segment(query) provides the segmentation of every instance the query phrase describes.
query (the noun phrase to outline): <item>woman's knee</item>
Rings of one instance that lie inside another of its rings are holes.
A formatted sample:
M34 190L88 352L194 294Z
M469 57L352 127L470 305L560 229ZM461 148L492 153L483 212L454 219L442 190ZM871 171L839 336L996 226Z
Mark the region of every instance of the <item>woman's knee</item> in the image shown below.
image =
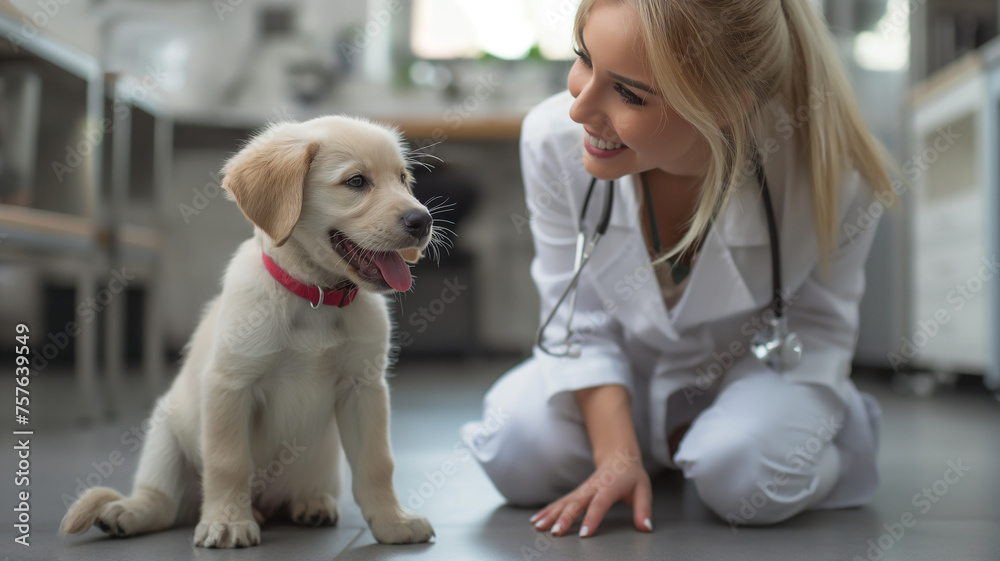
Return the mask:
M586 434L577 434L569 427L522 418L514 415L494 432L488 433L484 423L470 423L463 427L463 438L478 461L497 489L510 504L527 506L545 503L554 500L584 480L589 473L585 467L590 458L586 443Z
M762 438L758 428L748 425L721 427L700 427L696 424L682 442L674 460L694 484L703 502L721 518L734 525L767 525L785 520L814 504L830 491L839 471L839 456L835 447L829 443L807 461L795 452L800 448L792 442L783 442L778 438Z
M515 370L502 378L484 399L485 410L482 421L468 423L462 427L462 439L496 487L509 503L519 505L532 505L554 500L583 481L593 469L588 437L580 415L572 410L576 405L571 395L558 394L547 400L539 388L532 387L533 380L520 379L529 372Z

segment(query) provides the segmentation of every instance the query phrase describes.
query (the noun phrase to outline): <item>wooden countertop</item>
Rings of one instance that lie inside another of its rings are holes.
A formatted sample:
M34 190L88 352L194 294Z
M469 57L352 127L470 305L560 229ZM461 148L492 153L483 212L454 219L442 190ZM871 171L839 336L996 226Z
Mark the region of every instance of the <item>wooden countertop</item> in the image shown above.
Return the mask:
M525 114L509 114L485 117L471 117L461 120L455 118L412 116L400 116L382 115L355 111L350 114L371 119L381 123L397 126L410 141L421 140L437 141L452 140L477 140L518 141L520 134L520 127ZM182 112L175 114L175 123L179 126L222 130L253 131L266 125L267 119L254 115L239 112L225 113ZM293 119L306 120L320 115L292 115Z
M111 244L115 235L109 228L101 227L88 218L68 214L18 206L0 204L0 230L20 231L56 239L87 243L95 243L105 247ZM152 228L123 223L118 230L119 241L127 247L151 251L161 251L166 242L161 232Z

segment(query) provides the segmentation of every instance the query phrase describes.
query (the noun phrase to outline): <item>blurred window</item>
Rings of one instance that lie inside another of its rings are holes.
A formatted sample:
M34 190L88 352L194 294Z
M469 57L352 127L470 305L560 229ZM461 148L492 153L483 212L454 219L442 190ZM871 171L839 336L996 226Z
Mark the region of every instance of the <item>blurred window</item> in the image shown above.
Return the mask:
M411 46L418 59L456 59L489 56L511 60L528 58L567 59L572 55L572 26L579 0L507 0L503 2L476 0L414 0L411 35Z

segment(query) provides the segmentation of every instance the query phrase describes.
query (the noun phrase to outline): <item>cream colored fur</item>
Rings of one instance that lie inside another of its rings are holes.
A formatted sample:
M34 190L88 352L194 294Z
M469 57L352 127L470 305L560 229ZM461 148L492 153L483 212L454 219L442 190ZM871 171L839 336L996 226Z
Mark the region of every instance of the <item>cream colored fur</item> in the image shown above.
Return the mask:
M169 391L158 400L129 498L107 488L91 488L71 506L60 527L64 533L82 533L94 524L110 534L126 536L161 530L183 522L186 505L201 505L194 545L225 548L251 546L260 543L259 520L280 514L306 525L335 524L338 519L339 470L341 441L352 470L354 496L375 538L384 543L427 542L435 533L427 520L401 507L392 485L393 461L388 438L389 399L384 375L391 327L383 295L393 289L363 280L332 247L327 232L336 228L362 247L374 250L400 250L412 262L427 245L430 234L417 240L403 229L400 216L408 210L427 210L412 196L400 135L367 121L331 116L305 122L274 124L247 145L225 165L224 187L255 226L255 236L241 244L227 268L221 294L210 302L186 350L184 365ZM346 307L322 306L317 309L273 280L262 263L262 250L298 281L329 288L348 278L361 288L354 302ZM361 190L344 183L357 174L371 183Z

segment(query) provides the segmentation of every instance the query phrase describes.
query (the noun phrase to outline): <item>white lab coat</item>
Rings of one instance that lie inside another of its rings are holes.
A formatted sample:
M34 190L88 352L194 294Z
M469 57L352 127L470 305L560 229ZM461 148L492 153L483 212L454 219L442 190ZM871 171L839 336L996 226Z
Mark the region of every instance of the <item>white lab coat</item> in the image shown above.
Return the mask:
M739 378L767 368L749 352L749 339L755 328L752 320L771 304L772 278L767 221L756 175L750 174L708 233L681 299L668 311L655 276L646 268L649 259L641 227L634 178L625 177L616 182L614 207L608 229L581 275L573 324L583 343L581 358L554 358L536 348L530 366L547 401L564 392L606 384L620 384L629 389L639 442L647 444L657 464L672 466L668 446L668 398L677 391L697 393L711 389L713 378ZM843 179L839 213L841 225L859 226L842 235L832 256L829 278L821 270L813 220L809 178L789 134L775 130L776 152L762 148L780 242L783 288L789 296L788 325L801 339L804 350L802 363L781 375L788 381L827 385L863 422L846 428L847 445L873 452L872 429L849 376L858 330L858 305L864 289L864 265L876 228L870 219L855 223L875 199L856 172ZM583 127L568 117L572 97L565 91L536 106L524 120L521 136L521 162L536 254L530 270L540 294L542 320L547 316L572 277L580 210L591 178L582 165ZM861 495L870 495L878 478L871 466L842 502L856 502ZM550 344L563 342L568 308L564 303L544 335ZM608 183L599 181L586 220L588 237L598 220ZM466 435L477 429L471 424Z

